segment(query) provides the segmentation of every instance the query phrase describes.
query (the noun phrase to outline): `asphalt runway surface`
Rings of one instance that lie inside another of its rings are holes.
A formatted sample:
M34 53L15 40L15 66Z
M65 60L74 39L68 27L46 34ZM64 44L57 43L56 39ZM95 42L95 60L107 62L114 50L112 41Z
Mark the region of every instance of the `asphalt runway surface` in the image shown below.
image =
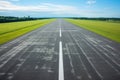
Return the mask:
M59 19L55 21L38 29L33 31L7 43L0 46L0 80L120 80L120 43L115 42L99 35L84 29L78 27L64 20L60 19Z

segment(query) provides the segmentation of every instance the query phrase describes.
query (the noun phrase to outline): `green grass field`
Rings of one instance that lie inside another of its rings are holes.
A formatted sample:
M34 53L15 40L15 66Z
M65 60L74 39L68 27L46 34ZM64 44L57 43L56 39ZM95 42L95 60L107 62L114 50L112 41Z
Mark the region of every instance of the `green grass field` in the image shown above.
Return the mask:
M6 43L7 42L20 36L31 31L41 27L42 26L51 22L55 20L56 19L47 19L43 20L38 20L28 21L18 22L4 23L0 23L0 44Z
M69 19L65 19L68 21L76 25L91 31L101 35L108 38L113 40L117 42L120 42L120 23L116 22L118 23L114 22L101 21L89 20L81 20Z

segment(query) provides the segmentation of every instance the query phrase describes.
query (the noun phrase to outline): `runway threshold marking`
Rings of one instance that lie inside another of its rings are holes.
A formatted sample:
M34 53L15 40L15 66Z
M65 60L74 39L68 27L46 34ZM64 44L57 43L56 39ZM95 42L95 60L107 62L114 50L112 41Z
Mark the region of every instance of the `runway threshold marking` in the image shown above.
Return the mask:
M64 71L63 62L63 58L62 45L62 41L60 41L59 44L59 76L58 80L64 80ZM61 22L59 20L59 25L60 29L59 34L60 32L60 39L62 37L61 26Z

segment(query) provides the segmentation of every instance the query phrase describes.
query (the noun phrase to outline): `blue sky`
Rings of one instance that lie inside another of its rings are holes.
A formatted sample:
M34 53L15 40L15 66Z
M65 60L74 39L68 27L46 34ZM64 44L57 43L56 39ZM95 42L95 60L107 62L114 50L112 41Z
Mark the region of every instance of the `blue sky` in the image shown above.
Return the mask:
M24 16L41 17L119 17L120 19L120 0L0 0L0 16Z

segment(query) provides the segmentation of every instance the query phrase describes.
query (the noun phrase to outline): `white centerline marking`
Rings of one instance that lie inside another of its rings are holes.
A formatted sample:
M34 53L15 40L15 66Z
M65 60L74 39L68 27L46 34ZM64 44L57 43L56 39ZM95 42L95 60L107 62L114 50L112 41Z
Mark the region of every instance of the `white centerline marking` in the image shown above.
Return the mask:
M63 62L63 58L62 45L62 41L60 41L59 44L59 75L58 80L64 80L64 71ZM60 39L62 36L61 25L61 21L59 21L60 34L59 32L60 35Z
M60 37L62 37L61 25L61 21L59 21L59 25L60 31Z
M60 40L59 45L59 80L64 80L64 70L63 63L63 59L62 46L62 42Z

